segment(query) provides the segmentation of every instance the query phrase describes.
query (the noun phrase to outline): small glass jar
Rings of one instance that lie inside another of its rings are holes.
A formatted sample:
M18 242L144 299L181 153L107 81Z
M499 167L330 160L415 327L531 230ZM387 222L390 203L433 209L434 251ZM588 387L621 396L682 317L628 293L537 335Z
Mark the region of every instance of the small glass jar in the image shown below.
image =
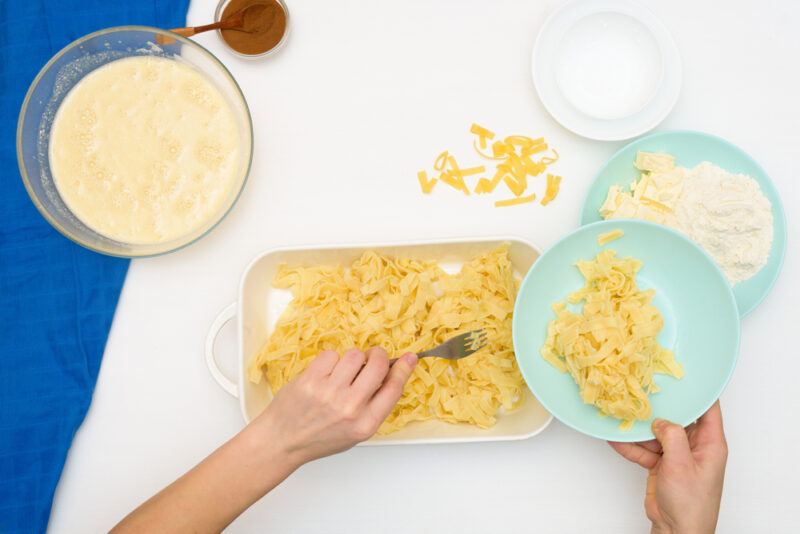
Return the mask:
M272 48L264 52L256 54L245 54L234 49L224 38L220 30L216 31L217 35L228 50L233 54L239 57L247 59L260 59L274 55L280 49L285 45L290 31L290 14L286 3L282 0L275 0L281 7L285 14L285 29L283 35L278 43ZM231 0L220 0L215 11L214 21L219 22L225 9Z

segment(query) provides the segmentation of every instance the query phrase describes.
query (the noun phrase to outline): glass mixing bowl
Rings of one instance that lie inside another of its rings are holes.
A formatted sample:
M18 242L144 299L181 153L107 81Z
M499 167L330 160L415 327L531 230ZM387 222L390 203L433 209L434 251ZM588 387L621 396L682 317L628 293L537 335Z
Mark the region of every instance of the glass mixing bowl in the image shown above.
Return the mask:
M125 257L142 257L162 254L182 248L207 234L223 219L235 203L244 187L251 166L253 139L251 116L243 94L231 74L213 54L195 42L164 30L143 26L125 26L101 30L78 39L60 51L45 65L31 84L20 111L17 132L17 159L24 184L35 206L50 224L68 238L85 247L104 254ZM50 129L60 104L71 88L90 72L114 60L139 55L161 56L182 61L191 65L212 81L228 101L234 114L241 144L238 181L217 213L208 219L205 224L191 232L171 241L149 244L133 244L116 241L94 231L78 219L67 207L59 194L50 171L49 156Z

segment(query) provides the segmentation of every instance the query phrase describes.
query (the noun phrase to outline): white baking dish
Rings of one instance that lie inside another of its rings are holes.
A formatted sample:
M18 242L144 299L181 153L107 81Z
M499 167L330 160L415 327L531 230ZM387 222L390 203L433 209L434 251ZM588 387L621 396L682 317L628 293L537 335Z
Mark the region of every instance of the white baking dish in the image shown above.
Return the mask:
M272 281L280 264L311 266L323 264L349 264L368 249L393 256L438 261L445 270L457 271L463 262L505 243L509 243L512 263L520 276L524 276L540 254L537 247L519 238L481 238L468 240L445 240L407 244L380 244L279 248L265 252L255 258L246 269L241 279L238 302L231 304L220 313L211 326L206 340L205 357L211 374L223 389L238 398L245 421L249 422L265 408L273 397L266 380L256 386L246 378L247 365L268 339L278 318L292 297L288 291L272 288ZM387 436L376 436L364 443L369 445L434 443L511 440L528 438L542 431L553 418L528 391L526 401L520 409L514 412L500 415L495 426L486 430L465 424L451 424L434 420L413 423L399 431ZM232 381L219 370L214 353L214 343L219 332L235 315L238 319L238 371L237 382Z

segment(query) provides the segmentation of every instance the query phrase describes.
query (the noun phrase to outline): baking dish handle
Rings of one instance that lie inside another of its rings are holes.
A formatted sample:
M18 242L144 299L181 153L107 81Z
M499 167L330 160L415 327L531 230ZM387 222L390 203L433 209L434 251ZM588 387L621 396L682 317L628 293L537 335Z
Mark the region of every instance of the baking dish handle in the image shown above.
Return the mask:
M214 343L221 329L236 316L237 303L235 302L226 307L220 312L211 325L206 338L205 349L205 357L207 366L211 375L221 388L233 396L238 398L238 388L236 384L221 372L217 364L214 352Z

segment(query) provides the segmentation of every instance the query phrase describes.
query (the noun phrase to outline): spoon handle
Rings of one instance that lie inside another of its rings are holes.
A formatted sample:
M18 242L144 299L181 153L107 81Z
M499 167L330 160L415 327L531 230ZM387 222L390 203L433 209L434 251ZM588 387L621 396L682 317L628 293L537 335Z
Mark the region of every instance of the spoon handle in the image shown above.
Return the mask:
M176 33L185 37L190 37L194 35L208 31L222 28L225 24L226 21L221 21L210 24L201 26L193 27L188 27L172 29L169 31Z
M178 28L170 29L171 32L187 37L193 36L196 32L196 28L192 27L185 27L183 28Z
M235 15L214 23L200 26L179 28L171 29L170 31L185 37L190 37L197 34L212 30L223 29L236 29L241 27L243 22L243 17L240 13Z

